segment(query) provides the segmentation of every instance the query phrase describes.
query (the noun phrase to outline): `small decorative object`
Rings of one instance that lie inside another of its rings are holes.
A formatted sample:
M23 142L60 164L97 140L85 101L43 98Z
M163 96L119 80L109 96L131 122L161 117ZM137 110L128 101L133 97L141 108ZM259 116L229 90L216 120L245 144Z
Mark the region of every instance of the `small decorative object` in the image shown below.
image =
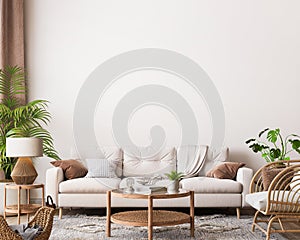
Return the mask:
M35 157L43 155L43 148L42 139L36 138L6 138L6 157L19 157L17 162L11 174L13 181L17 184L21 185L28 184L32 184L36 178L38 174L37 173L30 157Z
M127 188L124 190L129 193L133 193L134 191L134 190L133 186L135 181L134 178L127 178L126 181Z
M290 160L289 153L295 151L300 154L300 136L295 134L291 134L284 138L282 136L279 128L273 129L266 128L258 134L258 138L252 138L247 140L245 144L248 144L250 149L251 149L256 153L260 152L262 157L268 162L273 162L279 160ZM261 139L263 135L267 135L265 139Z
M171 179L171 183L167 186L167 189L168 193L177 193L179 190L179 181L183 176L184 174L182 172L172 171L168 174L164 174L169 178L170 181Z
M159 175L155 175L151 177L141 177L137 178L137 182L142 185L146 186L150 186L155 185L158 181L163 179L163 177Z

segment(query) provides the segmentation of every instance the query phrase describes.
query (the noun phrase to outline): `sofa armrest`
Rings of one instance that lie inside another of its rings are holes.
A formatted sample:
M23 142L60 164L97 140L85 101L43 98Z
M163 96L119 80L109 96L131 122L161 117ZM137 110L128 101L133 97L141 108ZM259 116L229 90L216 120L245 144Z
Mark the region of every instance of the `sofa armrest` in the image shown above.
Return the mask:
M64 176L63 171L60 167L53 167L55 168L51 168L46 171L46 188L45 186L46 192L46 196L50 195L57 206L58 206L58 202L59 184L64 180Z
M246 194L250 193L249 192L249 189L250 185L253 175L253 170L249 168L245 167L241 167L243 168L239 168L238 173L237 171L236 181L241 183L243 187L242 196L242 207L249 206L250 206L247 202L246 204L245 198Z

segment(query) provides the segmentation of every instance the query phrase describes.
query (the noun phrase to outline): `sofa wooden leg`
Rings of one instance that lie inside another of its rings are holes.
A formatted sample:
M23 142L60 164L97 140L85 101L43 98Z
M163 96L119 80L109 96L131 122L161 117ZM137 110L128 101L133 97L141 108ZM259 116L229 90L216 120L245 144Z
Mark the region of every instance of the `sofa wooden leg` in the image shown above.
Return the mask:
M240 208L236 208L237 219L240 219Z
M59 219L62 219L63 209L61 206L59 209Z

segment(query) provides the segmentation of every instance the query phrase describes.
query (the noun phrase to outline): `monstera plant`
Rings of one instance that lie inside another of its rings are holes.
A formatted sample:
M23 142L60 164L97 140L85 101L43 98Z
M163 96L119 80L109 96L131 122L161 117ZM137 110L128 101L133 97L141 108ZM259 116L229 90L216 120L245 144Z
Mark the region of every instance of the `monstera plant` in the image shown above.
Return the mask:
M262 157L268 162L273 162L279 160L290 160L289 153L294 151L300 154L300 136L293 134L288 135L284 138L281 133L279 128L273 129L266 128L259 133L257 138L252 138L246 141L246 144L248 144L250 149L251 149L256 153L260 152Z
M60 159L54 147L53 143L53 139L48 131L43 126L48 124L51 118L50 114L47 110L48 101L44 100L35 100L23 105L22 102L18 96L25 96L25 74L23 69L17 66L13 67L10 66L0 69L0 141L0 169L3 169L5 174L6 178L10 178L10 174L16 162L15 158L6 157L6 137L35 137L43 139L43 150L45 155L51 158Z

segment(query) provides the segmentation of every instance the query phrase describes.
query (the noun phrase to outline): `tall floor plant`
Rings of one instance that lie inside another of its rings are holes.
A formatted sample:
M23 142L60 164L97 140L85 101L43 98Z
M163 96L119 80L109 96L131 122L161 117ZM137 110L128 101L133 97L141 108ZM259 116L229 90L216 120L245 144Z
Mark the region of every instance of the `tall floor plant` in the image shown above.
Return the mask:
M54 147L53 140L50 133L43 127L50 122L51 116L47 109L48 101L44 100L35 100L23 105L19 96L24 95L26 93L24 81L25 81L25 74L23 69L17 66L13 67L9 66L2 69L0 69L0 141L0 169L3 169L7 178L9 178L12 170L16 162L15 158L6 157L6 137L35 137L43 139L43 146L44 154L50 158L59 159L57 152Z

